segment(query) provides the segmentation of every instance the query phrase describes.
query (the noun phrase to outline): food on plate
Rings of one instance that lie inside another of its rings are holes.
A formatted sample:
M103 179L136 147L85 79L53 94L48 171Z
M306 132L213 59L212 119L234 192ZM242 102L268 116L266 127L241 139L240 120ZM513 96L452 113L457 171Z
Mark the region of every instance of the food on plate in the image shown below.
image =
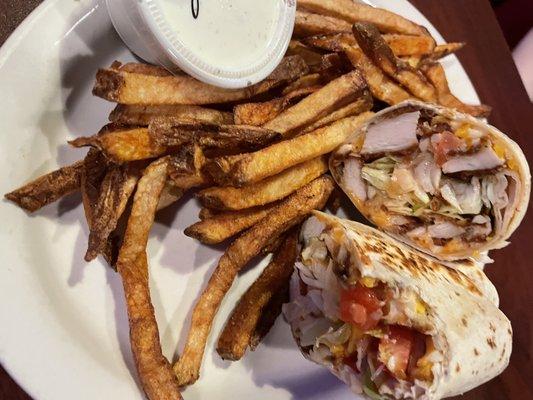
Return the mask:
M461 394L491 379L503 371L508 364L512 348L512 329L509 320L485 294L483 288L451 264L446 266L370 227L315 212L313 217L305 222L300 235L303 247L291 285L291 302L284 306L284 314L291 326L295 338L305 357L325 367L349 386L352 391L371 399L438 399ZM488 278L479 271L487 287L494 289Z
M453 108L461 112L469 114L478 117L488 117L491 111L491 107L484 105L473 105L465 104L452 94L450 90L444 69L440 63L426 63L420 68L436 89L439 104L449 108Z
M235 106L234 111L234 118L236 124L256 126L261 126L275 118L282 112L296 103L306 96L318 90L322 86L318 85L303 88L295 90L281 97L264 102L250 103L246 103Z
M225 112L192 105L161 105L157 106L141 105L126 105L118 104L109 116L109 120L114 123L128 125L147 126L156 119L167 119L172 121L189 122L199 122L217 124L221 125L234 123L233 116L230 112Z
M38 178L18 189L5 195L7 199L15 203L24 209L30 212L34 212L64 196L79 190L81 181L81 177L84 166L83 160L59 169Z
M279 174L266 179L254 184L237 188L228 186L207 188L201 191L197 195L202 205L210 208L226 210L236 210L254 207L264 205L284 198L300 188L328 171L327 157L322 156L295 166L285 170Z
M277 203L273 203L265 206L233 211L223 212L213 214L211 209L203 208L199 217L201 221L198 222L185 229L184 233L188 236L195 238L201 242L207 244L218 244L253 226L267 216L277 205Z
M93 90L93 94L109 101L131 105L173 105L177 104L190 105L200 105L233 102L250 98L278 86L287 81L294 80L308 72L308 66L300 56L291 56L285 58L269 77L258 84L241 89L224 89L201 82L187 75L151 75L139 71L129 72L118 63L114 63L110 68L98 70L97 80Z
M361 74L355 70L332 81L325 86L311 94L264 125L262 127L281 133L285 136L291 136L299 129L304 127L312 123L334 111L354 101L357 97L362 95L367 86Z
M443 259L459 259L478 256L481 252L502 247L524 217L529 199L531 180L528 164L519 146L497 129L473 117L447 109L418 102L406 102L382 111L364 125L343 145L333 154L329 164L332 175L363 215L381 229L415 247Z
M149 232L153 223L159 199L167 178L167 159L163 158L153 162L147 167L138 183L124 239L117 262L117 270L122 278L130 327L130 342L141 384L148 398L152 400L161 399L181 399L178 382L170 364L163 354L160 345L158 327L150 297L146 248Z
M353 26L353 32L358 44L366 55L387 74L392 78L396 80L411 92L415 96L427 102L435 103L437 99L435 89L427 80L420 71L403 62L398 58L394 54L381 35L378 29L374 25L365 23L355 23Z
M293 35L295 37L306 37L321 34L344 32L351 32L351 24L344 20L329 16L306 12L307 11L297 10L296 13L294 30Z
M193 188L203 186L209 184L209 179L202 173L202 169L205 164L206 160L204 153L201 147L196 144L185 144L174 155L170 156L168 171L169 177L173 184L183 190L187 190Z
M299 0L298 5L301 9L321 14L332 16L346 21L350 23L362 22L366 22L374 24L384 33L398 33L410 35L430 35L425 28L401 16L387 10L375 7L351 0Z
M286 237L268 265L257 280L250 287L241 298L232 312L218 340L217 351L222 358L228 360L237 360L241 359L249 346L265 308L280 290L286 287L294 269L294 265L298 252L298 232L295 230Z
M422 59L422 63L427 62L434 62L440 59L445 57L450 54L454 53L461 49L465 46L465 42L453 42L451 43L447 43L435 46L434 50L429 54L424 55Z
M303 76L299 78L293 82L289 84L283 89L282 94L285 95L298 90L311 87L323 86L325 78L324 78L323 74L317 73L311 73Z
M204 351L214 318L222 301L240 270L268 244L275 238L299 223L314 209L321 209L325 204L334 187L331 178L325 176L316 179L284 200L262 220L247 231L232 243L221 258L205 289L194 307L191 324L184 350L180 358L174 366L174 370L181 386L192 384L198 379Z
M257 182L270 176L275 175L293 166L331 152L343 142L355 131L357 127L373 115L373 112L366 112L359 115L342 119L328 126L300 136L274 144L256 152L237 155L218 157L209 161L204 168L216 182L222 185L232 185L238 187Z

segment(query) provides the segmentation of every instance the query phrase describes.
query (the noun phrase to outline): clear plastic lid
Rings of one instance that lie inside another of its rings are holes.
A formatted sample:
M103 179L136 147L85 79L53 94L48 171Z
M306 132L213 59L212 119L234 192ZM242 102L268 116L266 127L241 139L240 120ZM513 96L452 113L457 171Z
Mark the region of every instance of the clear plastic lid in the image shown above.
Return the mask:
M254 84L268 76L279 63L287 48L291 37L294 24L296 4L293 0L141 0L140 9L146 24L166 53L166 59L162 62L168 66L169 62L198 79L214 85L230 88L239 88Z

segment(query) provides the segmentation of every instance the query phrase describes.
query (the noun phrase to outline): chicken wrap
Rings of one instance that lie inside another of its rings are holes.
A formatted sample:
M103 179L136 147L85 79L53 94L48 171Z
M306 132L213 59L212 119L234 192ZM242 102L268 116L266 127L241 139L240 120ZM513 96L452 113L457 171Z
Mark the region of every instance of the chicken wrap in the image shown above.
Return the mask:
M508 364L512 348L512 330L509 320L497 307L494 287L478 268L458 262L446 265L431 257L407 246L374 228L316 212L305 222L300 235L302 249L291 283L291 301L284 306L284 314L292 329L293 334L305 357L325 367L347 384L352 391L371 399L415 399L434 400L463 393L491 379L503 371Z
M364 125L330 157L330 168L335 179L362 214L380 229L417 248L444 260L455 260L478 255L487 250L503 247L524 216L529 199L531 179L528 164L519 146L496 128L472 117L448 109L413 101L408 101L382 111Z

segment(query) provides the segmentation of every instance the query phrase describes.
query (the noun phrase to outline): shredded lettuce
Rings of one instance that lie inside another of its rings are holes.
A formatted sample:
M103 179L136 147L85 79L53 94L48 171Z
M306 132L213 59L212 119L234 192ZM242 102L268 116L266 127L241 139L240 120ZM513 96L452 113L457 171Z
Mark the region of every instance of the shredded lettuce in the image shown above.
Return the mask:
M372 168L367 165L365 165L362 169L361 175L363 179L370 183L371 185L380 190L385 191L388 184L391 178L390 174L387 170L377 169Z
M374 382L371 379L371 374L369 370L368 370L364 372L363 383L363 391L370 399L375 400L386 400L386 397L382 396L378 393L378 389Z

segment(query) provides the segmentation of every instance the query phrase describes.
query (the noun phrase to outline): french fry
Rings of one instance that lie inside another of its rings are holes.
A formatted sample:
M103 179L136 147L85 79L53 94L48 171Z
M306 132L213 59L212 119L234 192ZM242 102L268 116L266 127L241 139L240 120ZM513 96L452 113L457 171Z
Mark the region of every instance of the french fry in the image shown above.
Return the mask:
M283 96L288 94L305 88L321 86L323 85L323 76L318 73L313 73L311 74L305 75L290 84L286 86L282 92Z
M427 77L437 90L438 98L438 103L446 107L455 109L461 112L469 114L478 117L488 117L491 111L491 107L486 105L473 105L465 104L452 94L450 90L444 69L441 64L437 62L438 63L426 64L422 67L422 70Z
M174 185L184 191L196 187L202 186L209 183L209 179L201 172L206 160L204 154L200 146L193 144L187 144L180 148L177 154L171 157L170 156L168 174Z
M418 98L428 102L437 102L436 93L435 89L427 80L421 72L404 63L394 55L392 51L382 38L377 28L373 24L359 23L353 24L353 32L358 44L366 55L387 74L392 78L396 80Z
M98 70L93 94L109 101L131 105L172 105L176 104L193 105L200 105L233 102L251 98L256 95L267 91L287 81L293 80L307 73L308 68L304 60L297 55L285 58L273 73L265 80L255 85L241 89L223 89L199 81L186 75L170 76L171 75L159 76L136 72L127 72L121 67L113 66L107 69Z
M279 132L286 137L323 117L353 101L362 91L366 89L367 85L359 71L355 70L334 80L319 90L308 96L295 105L289 108L263 126L264 128Z
M329 153L345 141L355 130L361 124L373 115L370 111L357 116L345 118L327 127L287 140L272 145L256 152L232 156L219 157L209 161L203 169L220 185L235 186L239 187L256 182L279 173L290 167Z
M322 209L333 188L333 183L330 177L324 176L315 180L299 190L283 201L262 220L237 239L227 250L221 258L205 289L199 299L193 311L191 325L183 354L173 367L181 387L195 382L198 378L206 343L216 314L223 299L233 283L239 271L266 246L269 241L285 232L302 221L313 209Z
M161 194L157 208L157 212L175 203L181 199L184 193L184 189L181 188L175 185L171 180L167 180Z
M430 53L424 56L421 61L422 64L427 63L432 63L437 61L447 56L460 50L465 46L465 42L458 42L456 43L448 43L436 46L434 50Z
M305 37L322 34L345 32L351 32L351 24L341 19L307 12L300 10L296 10L295 24L293 34L294 37Z
M147 126L157 119L167 119L172 121L191 122L199 122L217 124L234 124L233 115L229 113L197 106L189 105L161 105L157 106L137 105L124 105L120 104L110 113L109 121L120 124L140 126Z
M153 223L159 199L167 178L167 159L163 158L156 161L148 166L138 184L124 239L117 263L117 269L122 279L123 283L130 326L130 342L141 384L148 398L152 400L161 399L181 399L178 382L167 359L163 356L159 340L159 334L153 306L150 297L146 248L149 232Z
M364 91L362 95L358 99L351 103L343 107L320 119L314 123L310 125L299 133L307 133L323 127L344 118L357 115L367 111L371 110L373 106L373 99L369 91Z
M115 60L110 68L122 69L120 70L127 72L147 75L164 77L165 76L172 76L172 73L163 67L147 64L132 62L124 64Z
M284 198L316 178L328 171L327 159L323 156L292 167L276 175L254 184L240 188L230 187L213 187L202 190L197 195L202 205L211 208L225 210L239 210L264 205Z
M92 210L88 248L84 258L87 262L91 261L101 254L105 253L108 243L109 236L115 229L119 220L125 209L129 199L133 192L139 178L137 169L133 167L123 167L115 165L109 168L100 186L98 198Z
M15 203L20 207L29 212L34 212L47 205L56 201L62 197L80 189L81 177L84 166L84 162L80 161L70 165L59 169L38 178L23 186L5 195L5 198Z
M238 125L221 125L202 123L186 123L170 122L163 120L157 120L149 126L149 133L156 147L167 148L174 148L187 143L193 143L197 144L203 148L223 149L228 150L233 149L241 151L248 151L257 149L265 146L280 138L280 134L270 129L252 126Z
M408 92L403 89L397 84L387 77L380 68L375 65L364 53L359 47L345 46L344 49L345 53L355 67L359 69L363 75L374 97L391 105L397 104L412 97Z
M132 128L111 126L113 127L105 129L100 133L94 136L78 138L69 142L73 147L83 147L90 146L103 152L112 161L119 164L132 161L148 159L157 157L163 154L167 151L167 147L157 144L150 134L148 128Z
M363 22L371 23L377 26L383 33L399 33L411 35L430 35L425 28L394 13L383 9L374 7L351 0L299 0L298 3L299 8L320 14L329 15L346 21L350 23Z
M221 213L217 210L210 209L206 207L202 207L200 210L198 217L202 221L212 218L217 215Z
M322 54L306 46L299 41L294 39L290 41L286 54L286 56L294 55L298 55L305 61L308 66L312 66L320 63L321 61Z
M397 57L419 55L429 55L436 49L434 40L428 36L417 36L397 34L383 34L382 37ZM331 34L308 37L301 40L305 45L322 50L338 52L342 51L344 45L356 46L357 42L351 32L345 33Z
M312 87L307 87L293 91L282 97L273 99L265 102L255 103L246 103L235 106L234 113L235 123L240 125L261 126L273 119L286 109L304 97L320 89L320 86L316 86Z
M196 239L205 244L218 244L253 226L267 216L277 205L277 203L265 206L235 211L224 212L217 214L204 215L202 220L185 229L185 234Z
M287 237L259 278L251 286L240 299L229 318L223 331L218 340L217 349L218 354L225 360L237 360L241 359L249 346L263 311L276 293L286 285L294 270L294 264L298 255L298 232L294 231Z

